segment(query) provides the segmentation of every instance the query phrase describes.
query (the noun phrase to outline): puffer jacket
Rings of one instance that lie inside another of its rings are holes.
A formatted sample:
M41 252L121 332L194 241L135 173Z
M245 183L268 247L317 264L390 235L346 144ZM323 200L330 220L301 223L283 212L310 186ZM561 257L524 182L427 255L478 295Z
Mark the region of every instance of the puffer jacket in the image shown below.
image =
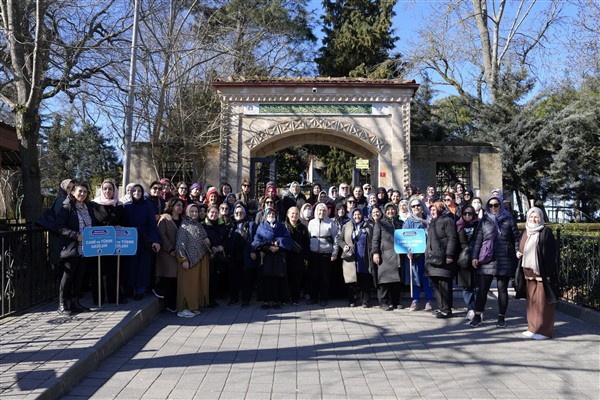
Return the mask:
M453 278L457 271L457 266L456 262L458 253L459 243L454 218L452 213L448 212L439 217L431 220L428 230L427 241L427 248L425 262L425 275L433 277ZM434 255L442 259L442 264L435 264L430 257ZM454 261L449 264L446 263L446 258L450 258Z
M308 229L310 237L310 251L312 252L324 254L330 254L336 258L338 250L336 244L336 240L338 233L335 221L329 218L325 218L322 220L316 218L309 220Z
M517 264L516 252L519 247L520 234L517 225L513 218L507 215L499 220L498 224L499 232L496 232L496 237L493 244L494 252L493 258L489 263L478 266L477 273L481 274L499 276L508 276L513 277L515 273ZM484 241L492 238L496 229L496 225L492 219L485 213L475 233L475 238L471 240L473 245L472 258L478 259L481 248Z

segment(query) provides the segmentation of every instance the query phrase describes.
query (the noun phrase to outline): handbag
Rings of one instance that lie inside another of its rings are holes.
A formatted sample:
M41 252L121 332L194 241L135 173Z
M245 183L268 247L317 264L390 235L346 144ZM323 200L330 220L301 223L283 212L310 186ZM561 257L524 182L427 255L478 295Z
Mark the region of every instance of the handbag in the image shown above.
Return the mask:
M484 240L480 249L478 260L480 264L486 264L492 261L494 254L494 242L496 237L496 233L495 231L490 239Z
M296 254L299 254L303 252L303 248L302 247L297 241L293 240L292 241L292 252Z
M515 290L515 294L514 298L519 299L526 298L526 282L522 266L522 257L519 261L519 264L516 270L513 283L513 286Z
M471 254L469 246L466 246L461 252L459 255L458 260L457 262L460 267L466 269L470 268L471 264L470 262L471 260Z
M350 262L355 260L355 249L353 244L347 251L342 251L341 258L345 261Z

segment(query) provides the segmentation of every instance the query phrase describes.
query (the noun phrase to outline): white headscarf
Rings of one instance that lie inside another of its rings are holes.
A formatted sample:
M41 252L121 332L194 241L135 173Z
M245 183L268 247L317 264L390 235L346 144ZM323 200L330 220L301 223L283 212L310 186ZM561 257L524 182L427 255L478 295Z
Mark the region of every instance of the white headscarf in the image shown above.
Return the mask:
M537 214L540 219L540 223L536 224L527 222L526 226L527 238L523 252L523 263L522 261L523 268L530 268L536 275L540 275L539 262L537 255L537 249L539 241L539 233L544 227L545 222L542 210L534 206L527 211L527 219L528 221L531 214Z

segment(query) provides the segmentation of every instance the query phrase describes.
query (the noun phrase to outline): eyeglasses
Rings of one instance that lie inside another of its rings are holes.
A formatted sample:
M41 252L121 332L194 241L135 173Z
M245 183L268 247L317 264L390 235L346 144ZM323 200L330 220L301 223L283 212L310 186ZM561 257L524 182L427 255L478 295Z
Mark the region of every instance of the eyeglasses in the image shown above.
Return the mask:
M369 186L362 188L365 190L369 190L373 189Z
M243 184L240 186L245 187L249 187L249 185L247 184Z
M355 203L355 200L348 200L347 203Z
M500 208L501 204L500 206L500 203L490 203L489 206L491 208Z
M422 206L419 204L415 204L410 206L412 207L410 208L419 208Z
M159 187L155 186L150 189L154 190L162 190L162 187Z
M475 214L472 212L465 212L464 211L463 216L472 216Z
M445 201L443 202L449 202L453 200L451 198L447 198L443 200Z
M272 201L266 201L265 204L274 204L274 202Z

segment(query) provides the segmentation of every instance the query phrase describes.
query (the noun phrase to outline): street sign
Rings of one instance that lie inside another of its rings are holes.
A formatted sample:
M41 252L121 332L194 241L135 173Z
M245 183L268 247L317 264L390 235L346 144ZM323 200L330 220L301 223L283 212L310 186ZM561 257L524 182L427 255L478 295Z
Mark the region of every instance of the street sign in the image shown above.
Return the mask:
M137 251L138 237L136 228L129 228L115 227L116 234L116 238L115 255L135 255Z
M397 229L394 234L394 249L397 254L404 254L411 253L416 254L421 253L425 253L426 247L426 237L424 229Z
M115 252L115 228L112 226L101 226L97 227L84 227L82 247L84 257L89 257L107 255L113 255Z

